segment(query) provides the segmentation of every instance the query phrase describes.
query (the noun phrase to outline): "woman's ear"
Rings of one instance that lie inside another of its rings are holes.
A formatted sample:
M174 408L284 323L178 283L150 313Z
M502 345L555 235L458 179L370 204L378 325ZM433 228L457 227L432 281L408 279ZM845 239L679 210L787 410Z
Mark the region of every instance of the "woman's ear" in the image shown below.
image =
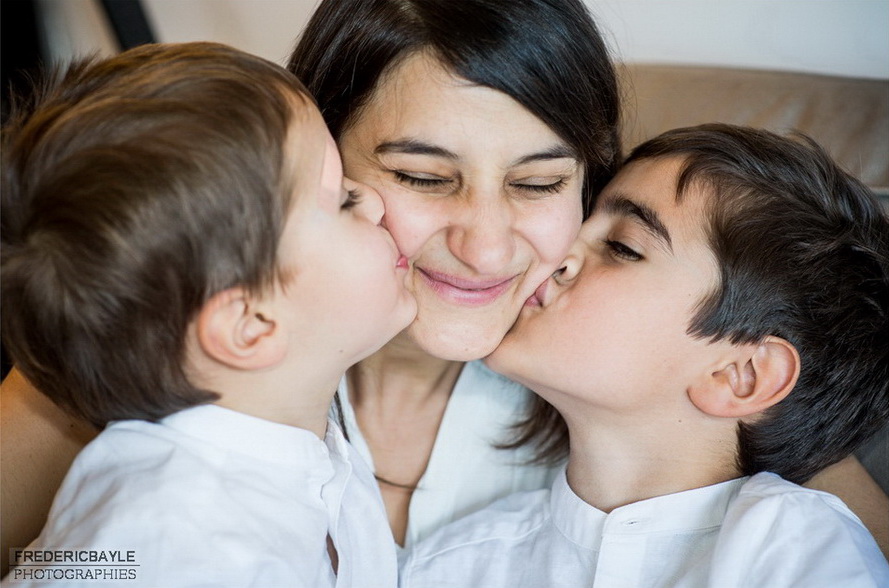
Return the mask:
M216 361L233 368L245 370L260 369L270 367L282 360L287 350L287 340L272 318L266 316L255 307L254 299L243 288L238 287L218 292L208 300L200 310L196 323L196 332L199 345L205 354Z
M735 346L735 356L708 375L704 376L702 382L688 388L688 395L693 404L704 413L718 417L739 418L753 415L763 411L784 399L795 386L800 370L800 357L795 347L786 340L776 337L768 337L760 343Z

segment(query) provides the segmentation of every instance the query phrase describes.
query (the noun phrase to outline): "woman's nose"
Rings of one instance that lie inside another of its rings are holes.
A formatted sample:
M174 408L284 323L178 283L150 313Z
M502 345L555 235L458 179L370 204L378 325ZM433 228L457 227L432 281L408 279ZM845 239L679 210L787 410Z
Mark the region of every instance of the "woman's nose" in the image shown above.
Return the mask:
M492 275L501 274L511 263L516 252L515 231L515 219L508 202L498 202L481 205L476 201L474 205L470 202L457 204L462 209L452 217L456 221L448 228L448 246L454 256L479 274Z

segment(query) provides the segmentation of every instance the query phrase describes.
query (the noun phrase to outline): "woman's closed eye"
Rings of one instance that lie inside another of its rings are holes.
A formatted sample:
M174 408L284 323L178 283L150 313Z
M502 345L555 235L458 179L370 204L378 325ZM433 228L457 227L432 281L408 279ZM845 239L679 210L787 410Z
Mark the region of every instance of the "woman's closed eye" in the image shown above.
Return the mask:
M549 179L540 182L528 181L519 181L511 183L510 185L521 190L535 195L544 194L554 194L559 192L567 183L565 178L558 178L554 180Z
M398 182L417 188L442 188L448 185L452 180L431 174L415 172L407 172L399 170L391 170L394 176Z
M612 240L605 240L604 242L611 256L618 259L628 261L640 261L644 259L644 257L633 249L620 241Z

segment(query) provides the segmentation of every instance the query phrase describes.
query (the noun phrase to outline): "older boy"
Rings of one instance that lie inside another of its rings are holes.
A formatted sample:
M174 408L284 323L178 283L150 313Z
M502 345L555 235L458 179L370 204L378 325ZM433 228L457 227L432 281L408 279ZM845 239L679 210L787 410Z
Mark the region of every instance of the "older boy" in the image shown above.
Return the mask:
M889 416L889 223L870 192L835 166L818 146L740 127L712 125L669 132L636 148L617 177L605 188L562 270L541 287L499 349L489 359L490 366L535 390L563 414L571 440L568 466L549 491L514 495L452 526L416 549L403 568L402 586L557 587L561 586L872 587L889 585L889 567L860 521L836 497L797 486L823 467L846 456Z
M17 365L38 388L62 406L105 429L76 459L57 496L43 532L29 548L18 550L7 585L92 585L103 580L126 586L393 586L396 582L396 556L380 497L372 475L327 415L341 375L349 365L375 351L413 319L416 304L404 288L405 260L380 222L384 206L375 191L344 181L339 155L316 107L295 78L274 64L219 44L143 46L106 60L81 63L66 70L3 133L2 327L5 341Z

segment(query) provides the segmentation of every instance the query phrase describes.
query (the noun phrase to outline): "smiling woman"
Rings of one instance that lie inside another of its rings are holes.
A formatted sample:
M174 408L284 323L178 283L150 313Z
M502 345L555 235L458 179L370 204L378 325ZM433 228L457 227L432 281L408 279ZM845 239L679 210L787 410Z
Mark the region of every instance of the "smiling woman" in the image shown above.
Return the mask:
M463 80L446 70L432 53L425 51L412 54L385 76L359 118L340 139L346 174L378 188L387 205L387 226L413 265L411 288L423 311L408 333L414 342L445 360L475 360L493 350L527 298L560 262L582 221L581 198L584 174L576 151L545 124L504 93ZM390 116L394 105L398 105L397 116Z

